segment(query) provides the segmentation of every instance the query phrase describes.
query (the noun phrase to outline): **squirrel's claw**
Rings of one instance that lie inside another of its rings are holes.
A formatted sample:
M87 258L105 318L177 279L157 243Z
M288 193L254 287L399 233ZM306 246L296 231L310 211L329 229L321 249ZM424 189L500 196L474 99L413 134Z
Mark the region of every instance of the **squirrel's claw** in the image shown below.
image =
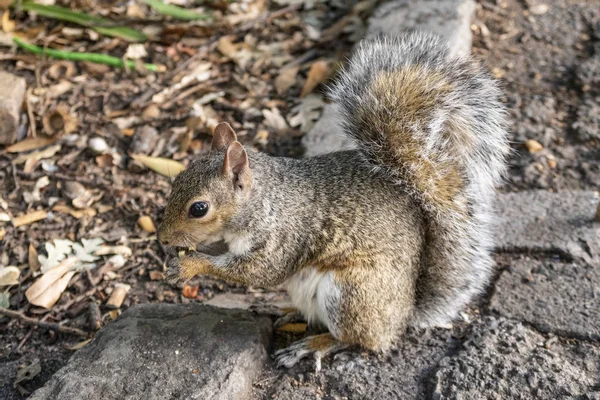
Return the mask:
M280 350L274 353L275 362L278 367L283 367L290 368L297 364L300 360L308 356L313 352L308 348L309 340L313 337L307 337L307 338L297 341L293 343L288 347Z
M349 345L338 340L328 333L310 336L293 343L288 347L277 351L274 354L275 361L278 367L283 367L290 368L297 364L302 359L312 354L315 359L315 371L319 372L321 368L321 359L328 354L347 348Z

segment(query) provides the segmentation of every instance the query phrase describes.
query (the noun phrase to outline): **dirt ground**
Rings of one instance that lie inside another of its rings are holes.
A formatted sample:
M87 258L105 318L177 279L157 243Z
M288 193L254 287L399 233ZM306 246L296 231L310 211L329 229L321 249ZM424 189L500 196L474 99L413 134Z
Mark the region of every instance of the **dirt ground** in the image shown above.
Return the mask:
M25 77L30 87L51 88L64 81L72 83L66 92L57 95L39 94L31 112L38 134L47 133L43 118L61 107L69 110L63 119L76 118L77 128L61 137L59 150L43 162L16 164L17 155L0 149L0 194L12 215L39 210L51 210L56 204L73 205L67 182L79 183L93 198L100 196L90 207L95 215L52 212L52 217L18 229L7 223L0 226L6 233L0 244L0 264L18 266L21 270L20 284L8 288L10 308L45 321L63 323L92 333L132 304L147 302L203 302L220 293L251 293L258 301L264 297L281 298L281 294L234 286L207 278L196 279L186 287L166 285L161 278L165 254L152 233L144 231L138 222L139 216L150 216L157 225L169 191L169 179L152 172L128 157L129 152L166 157L185 161L207 150L211 123L226 119L242 134L244 142L275 155L301 156L300 138L317 116L323 77L313 70L324 67L330 74L361 32L360 23L367 18L369 10L357 10L333 1L310 9L297 7L278 12L284 7L273 2L252 19L227 26L168 24L169 30L159 39L147 43L148 61L168 66L166 74L149 74L143 71L126 71L85 63L71 64L49 60L3 48L0 68ZM543 2L491 0L478 2L473 25L474 51L503 82L510 114L513 153L505 191L533 190L600 189L600 9L596 0L580 1L547 0ZM80 337L38 329L6 316L0 319L0 397L21 398L40 386L67 361ZM29 303L24 292L34 281L29 265L30 244L40 254L44 254L45 244L54 239L78 240L101 237L106 244L128 246L132 253L120 269L106 263L77 275L50 311ZM93 41L88 34L74 38L66 34L63 24L46 19L33 20L19 13L10 15L31 38L45 31L45 41L58 45L73 43L77 49L124 54L128 44L118 40ZM153 105L153 97L180 81L193 64L200 73L210 70L207 78L170 94L158 108ZM110 310L105 304L116 282L132 286L119 310ZM39 364L40 372L14 386L17 371ZM104 139L110 151L98 153L88 143L93 136ZM299 97L312 77L318 79L309 96ZM287 81L281 72L290 66L298 71ZM291 127L297 108L301 106L301 124ZM49 184L36 190L36 182L49 175ZM216 8L224 17L237 14ZM342 28L334 21L348 20ZM101 323L93 319L99 309ZM222 42L224 35L231 35L231 40ZM312 34L315 25L322 35Z

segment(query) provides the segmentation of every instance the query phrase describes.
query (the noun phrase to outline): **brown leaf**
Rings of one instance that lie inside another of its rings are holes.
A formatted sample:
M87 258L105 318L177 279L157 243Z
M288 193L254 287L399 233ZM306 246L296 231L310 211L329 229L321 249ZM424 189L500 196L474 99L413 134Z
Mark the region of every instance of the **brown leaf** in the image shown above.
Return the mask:
M12 223L14 227L18 227L36 222L47 218L47 212L43 210L38 210L40 211L36 211L17 217L13 218Z
M110 297L105 306L110 309L116 309L120 308L124 300L126 295L131 287L130 285L121 283L116 283L113 291Z
M88 217L89 218L94 217L97 213L95 209L91 208L81 209L83 210L77 210L63 204L57 204L51 209L54 211L63 213L68 214L75 218L80 219L84 217Z
M21 155L12 161L17 165L24 163L28 161L32 162L36 162L54 156L61 148L61 144L56 144L45 149L32 152L27 154Z
M147 216L140 216L137 222L138 222L139 225L145 232L154 233L156 232L156 228L151 217Z
M26 139L10 146L6 147L6 152L13 153L24 152L33 150L50 145L56 141L56 138L37 137L33 138Z
M36 249L35 248L32 243L30 243L28 253L28 261L31 272L35 272L39 271L41 265L38 259L38 254Z
M307 79L303 88L300 96L303 97L312 92L318 85L326 80L331 72L329 66L328 62L323 60L319 60L312 64L308 74Z
M17 285L19 283L18 279L20 275L20 269L14 266L8 266L0 269L0 287L7 286Z
M89 343L92 339L92 338L88 339L87 339L72 346L64 347L68 350L72 350L73 351L78 350L82 348Z
M275 329L280 332L298 333L301 333L306 332L307 328L307 324L305 323L287 323Z
M153 157L147 156L140 154L129 154L133 159L141 163L150 169L164 176L169 177L174 177L186 168L182 163L170 159L159 157Z
M198 285L192 286L185 284L182 290L182 292L183 296L190 299L195 299L198 293L198 289L199 289Z
M529 152L532 153L536 153L544 149L544 148L538 141L531 139L527 140L526 139L525 145Z
M9 12L8 10L3 13L1 20L2 31L9 33L14 31L15 29L15 22L12 20L10 20Z
M154 270L149 272L149 276L151 280L155 281L164 280L165 277L163 273L159 271Z
M25 294L30 303L48 309L52 307L58 300L66 288L75 271L69 271L79 260L75 257L69 257L61 262L59 265L47 271L29 287Z
M299 67L291 67L289 68L285 68L281 70L277 78L275 79L274 84L278 94L282 94L286 92L289 88L293 86L296 82L297 75L299 71Z

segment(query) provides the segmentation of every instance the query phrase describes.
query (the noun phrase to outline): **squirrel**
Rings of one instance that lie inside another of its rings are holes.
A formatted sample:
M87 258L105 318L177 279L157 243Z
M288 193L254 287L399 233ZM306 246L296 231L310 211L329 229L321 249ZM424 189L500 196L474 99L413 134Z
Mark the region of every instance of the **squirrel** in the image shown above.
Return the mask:
M429 327L449 324L466 304L486 287L493 269L491 227L496 186L502 181L509 150L504 108L498 85L488 72L469 56L451 56L448 44L434 34L414 33L399 37L365 40L358 45L348 63L328 92L338 113L340 129L353 140L357 148L303 159L277 158L242 147L230 125L224 122L215 127L211 151L191 164L175 178L158 236L162 244L185 249L168 262L168 277L183 282L200 273L246 285L269 287L285 283L292 302L309 323L323 324L329 333L309 336L274 354L278 365L290 367L306 356L313 354L320 366L320 357L351 345L378 351L388 349L407 327ZM226 244L225 251L216 255L202 249L218 242Z

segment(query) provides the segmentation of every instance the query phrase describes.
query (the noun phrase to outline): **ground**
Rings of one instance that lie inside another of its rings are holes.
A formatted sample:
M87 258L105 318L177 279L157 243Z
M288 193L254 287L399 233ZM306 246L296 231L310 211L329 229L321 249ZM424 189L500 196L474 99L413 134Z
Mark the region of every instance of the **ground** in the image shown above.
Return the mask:
M361 34L361 24L371 11L369 7L351 9L334 1L310 9L307 5L288 8L274 3L247 20L230 25L193 25L170 23L162 36L145 44L148 55L144 60L168 66L166 74L119 70L94 64L58 62L7 49L0 57L0 68L25 77L31 89L28 105L37 135L61 135L59 151L39 162L15 163L20 154L0 150L0 188L5 210L14 216L36 210L52 210L58 204L70 207L71 215L56 210L47 219L15 229L10 223L1 224L0 265L15 265L21 269L20 285L8 288L10 308L31 316L94 332L98 326L90 327L92 310L99 310L103 326L133 304L153 302L183 303L208 301L217 294L248 294L243 301L284 300L284 293L234 286L204 277L181 287L162 282L164 251L138 223L139 216L150 216L157 225L169 191L169 180L128 158L128 153L150 154L184 161L207 150L212 123L223 120L230 121L246 143L275 155L302 156L300 139L317 116L312 114L322 106L321 85L305 89L313 95L299 96L313 76L319 84L324 78L318 69L332 71ZM600 11L595 0L539 2L508 0L478 2L472 27L474 51L503 83L509 112L512 147L509 176L502 192L542 189L551 192L577 189L596 190L600 187ZM514 347L555 367L547 354L531 345L546 339L547 328L535 324L536 316L523 311L524 327L502 318L514 316L510 303L492 297L518 288L524 278L498 274L498 281L465 318L484 318L470 327L460 322L453 331L439 330L423 339L418 332L409 333L407 341L386 358L389 364L402 369L418 368L403 357L410 350L424 370L439 362L437 370L422 378L425 383L416 389L399 389L393 369L376 372L384 394L421 393L451 395L469 387L445 388L434 383L452 375L457 381L479 374L473 360L489 356L478 343L503 343L516 332L522 332ZM18 320L0 317L0 394L15 399L42 386L69 358L82 338L33 328ZM106 264L77 275L51 310L29 304L23 292L33 283L29 259L30 245L43 255L46 243L56 238L77 241L100 236L106 243L126 245L133 251L121 268ZM311 363L304 363L289 372L267 370L256 388L257 397L285 396L293 388L297 396L351 391L371 395L369 381L360 379L377 365L381 355L345 353L326 361L328 372L315 376ZM47 35L36 43L122 55L129 46L120 39L95 40L89 30L65 30L63 24L45 18L32 19L17 11L10 16L32 42L41 32ZM581 352L598 355L597 338L569 344L568 339L558 338L567 359ZM69 133L44 126L61 106L69 110L63 120L75 119L78 126ZM522 255L498 253L499 272L525 264L523 275L546 268L514 260ZM105 305L116 282L132 286L117 312ZM12 388L17 370L39 363L42 372ZM82 193L69 194L69 181L83 185L84 197L100 198L79 208L73 206ZM124 5L116 1L97 10L115 19L124 18ZM528 255L543 264L547 255L557 258L565 272L572 261L546 250ZM102 137L110 151L98 152L88 139ZM194 77L184 88L164 93L186 75ZM360 372L352 383L341 379L350 367ZM289 126L298 114L296 107L300 105L303 125ZM48 184L35 191L35 183L49 175ZM162 17L143 9L149 23ZM461 336L471 335L475 344L464 344ZM510 387L500 387L497 392L510 396ZM348 14L346 26L333 24ZM447 358L462 348L460 359ZM502 366L492 366L492 372L506 372ZM281 334L275 345L291 339ZM23 133L34 134L26 121ZM452 366L461 362L460 377ZM225 10L224 16L237 15L234 10ZM561 331L559 321L549 331ZM547 394L540 385L538 395ZM78 9L91 10L84 3ZM156 95L164 94L159 104Z

